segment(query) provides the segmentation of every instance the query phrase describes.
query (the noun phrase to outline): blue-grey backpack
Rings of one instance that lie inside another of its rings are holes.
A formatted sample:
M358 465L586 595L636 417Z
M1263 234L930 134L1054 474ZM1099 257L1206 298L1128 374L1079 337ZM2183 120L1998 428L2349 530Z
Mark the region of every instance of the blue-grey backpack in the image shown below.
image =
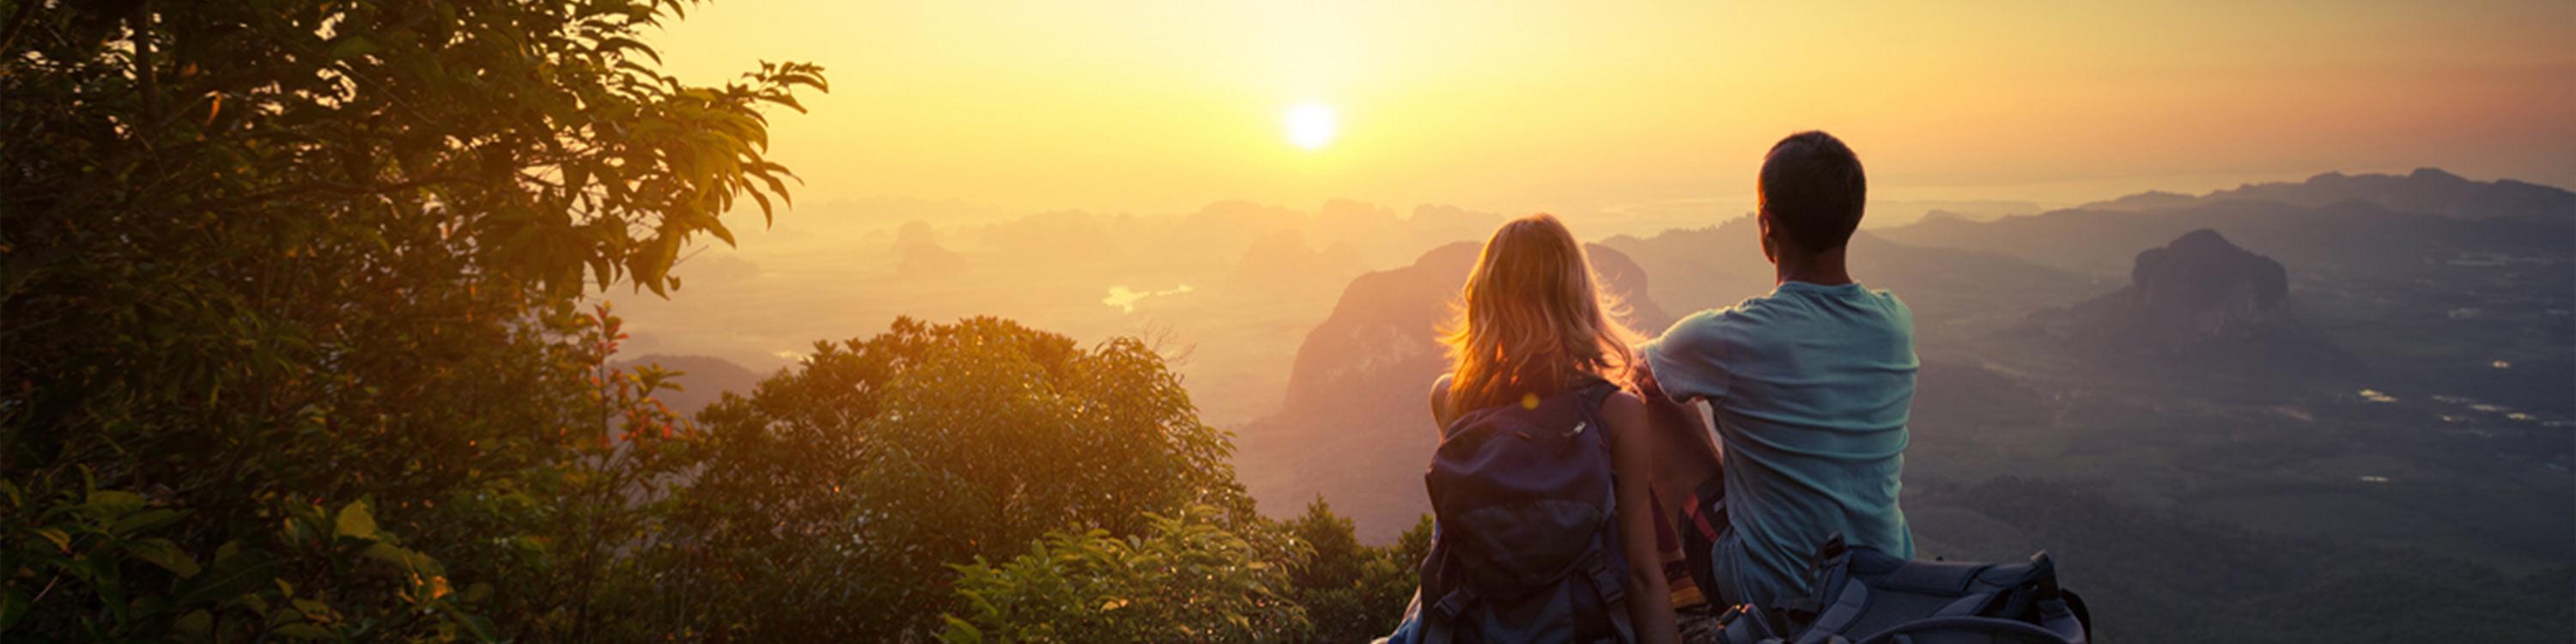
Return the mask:
M1841 534L1835 534L1820 548L1811 564L1811 594L1759 612L1742 606L1726 615L1720 639L1727 644L2086 644L2090 635L2090 617L2080 597L2058 586L2054 563L2045 552L2034 554L2028 562L2011 564L1906 560L1873 549L1846 547Z
M1617 388L1592 379L1553 397L1471 411L1448 424L1425 477L1438 529L1432 548L1421 566L1419 641L1430 644L1524 642L1627 642L1635 640L1625 604L1627 564L1620 548L1608 430L1598 419L1598 405Z

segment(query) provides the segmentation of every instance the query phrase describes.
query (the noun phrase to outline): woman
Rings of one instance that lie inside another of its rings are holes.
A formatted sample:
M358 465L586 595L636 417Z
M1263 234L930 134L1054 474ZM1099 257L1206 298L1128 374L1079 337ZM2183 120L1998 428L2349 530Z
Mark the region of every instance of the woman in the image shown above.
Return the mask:
M1443 432L1463 414L1512 403L1536 408L1537 401L1600 383L1627 383L1634 334L1611 317L1618 304L1601 289L1579 242L1559 220L1544 213L1507 222L1492 235L1467 281L1446 339L1454 369L1436 381L1430 397L1433 414ZM1607 426L1619 547L1626 561L1626 609L1638 642L1674 642L1677 638L1671 602L1656 543L1657 528L1650 500L1653 462L1646 408L1635 394L1621 389L1606 396L1592 416Z

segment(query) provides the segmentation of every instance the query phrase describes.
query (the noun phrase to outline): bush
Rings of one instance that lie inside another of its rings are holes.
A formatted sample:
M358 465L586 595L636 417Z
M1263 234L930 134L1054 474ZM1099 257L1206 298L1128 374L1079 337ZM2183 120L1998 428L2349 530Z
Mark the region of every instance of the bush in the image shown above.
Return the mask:
M1418 585L1418 567L1429 550L1431 519L1427 514L1395 544L1379 547L1362 546L1357 541L1351 519L1334 514L1319 496L1302 516L1285 522L1282 528L1300 544L1310 544L1313 555L1290 566L1292 595L1311 618L1310 628L1301 639L1316 642L1360 642L1388 634L1398 622Z
M1225 435L1199 421L1178 381L1155 354L1133 339L1116 339L1086 350L1064 337L993 318L934 325L901 318L889 332L870 339L821 344L800 366L762 383L750 397L729 395L700 414L707 435L691 448L696 478L673 496L656 545L643 555L659 586L672 590L651 613L673 630L768 641L862 640L903 633L928 634L952 605L949 564L1004 557L1051 530L1103 529L1115 535L1142 534L1148 527L1147 513L1174 513L1198 504L1216 505L1233 521L1252 522L1251 504L1233 478Z
M1058 531L1031 545L1027 552L995 566L979 557L974 564L955 567L963 575L956 587L966 617L948 616L940 640L953 644L992 642L1134 642L1157 641L1228 642L1278 641L1304 629L1305 611L1281 592L1285 581L1278 565L1261 559L1249 542L1220 526L1218 509L1202 505L1173 516L1143 515L1151 525L1142 535L1120 538L1098 529L1080 533Z

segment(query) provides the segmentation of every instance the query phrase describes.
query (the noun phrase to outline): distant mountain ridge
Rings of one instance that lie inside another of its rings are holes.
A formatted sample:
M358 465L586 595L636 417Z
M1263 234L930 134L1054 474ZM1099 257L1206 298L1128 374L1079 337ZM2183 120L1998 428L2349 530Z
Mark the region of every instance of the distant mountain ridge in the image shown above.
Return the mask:
M2322 173L2297 184L2284 182L2249 184L2196 197L2172 192L2153 191L2079 206L2078 210L2142 211L2185 207L2229 200L2258 200L2313 207L2321 207L2354 200L2401 212L2427 214L2459 219L2520 219L2546 221L2576 221L2576 193L2556 187L2507 179L2485 182L2471 180L2437 168L2421 168L2405 175Z
M2154 209L2072 209L1979 222L1955 220L1931 221L1874 231L1876 236L1909 245L1995 252L2045 265L2107 276L2125 274L2137 249L2159 246L2189 231L2206 228L2223 231L2231 240L2254 247L2313 276L2398 275L2420 263L2446 261L2466 251L2529 255L2565 255L2569 232L2576 231L2576 218L2554 221L2530 218L2465 219L2402 211L2363 200L2343 200L2318 206L2252 199L2198 199L2179 205Z
M1849 241L1850 272L1863 286L1895 292L1916 314L1920 332L1937 335L1958 327L2010 322L2039 307L2070 302L2100 291L2097 279L1997 252L1903 243L1870 231L1860 231ZM1654 283L1655 299L1685 312L1730 305L1772 291L1776 281L1775 269L1760 253L1754 219L1743 216L1712 227L1669 230L1646 239L1620 234L1601 243L1622 250L1659 279ZM1936 218L1953 225L1976 226L1983 222L1960 218ZM1658 334L1662 328L1641 330Z
M686 416L692 415L721 398L728 391L748 396L763 378L760 374L725 359L710 356L649 354L611 364L615 368L630 369L642 365L654 365L682 373L669 382L680 386L679 390L667 390L656 393L656 397L673 411Z

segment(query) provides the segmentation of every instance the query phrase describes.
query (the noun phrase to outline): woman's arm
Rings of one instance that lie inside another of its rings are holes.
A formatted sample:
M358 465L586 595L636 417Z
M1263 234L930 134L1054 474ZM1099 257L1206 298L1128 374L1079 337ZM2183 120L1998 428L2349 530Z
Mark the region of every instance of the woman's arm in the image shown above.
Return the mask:
M1639 642L1658 644L1679 642L1670 595L1656 543L1657 530L1650 499L1655 447L1649 436L1650 427L1643 402L1636 396L1624 391L1612 394L1602 405L1601 416L1610 434L1614 473L1616 510L1621 536L1621 546L1628 563L1627 607Z

